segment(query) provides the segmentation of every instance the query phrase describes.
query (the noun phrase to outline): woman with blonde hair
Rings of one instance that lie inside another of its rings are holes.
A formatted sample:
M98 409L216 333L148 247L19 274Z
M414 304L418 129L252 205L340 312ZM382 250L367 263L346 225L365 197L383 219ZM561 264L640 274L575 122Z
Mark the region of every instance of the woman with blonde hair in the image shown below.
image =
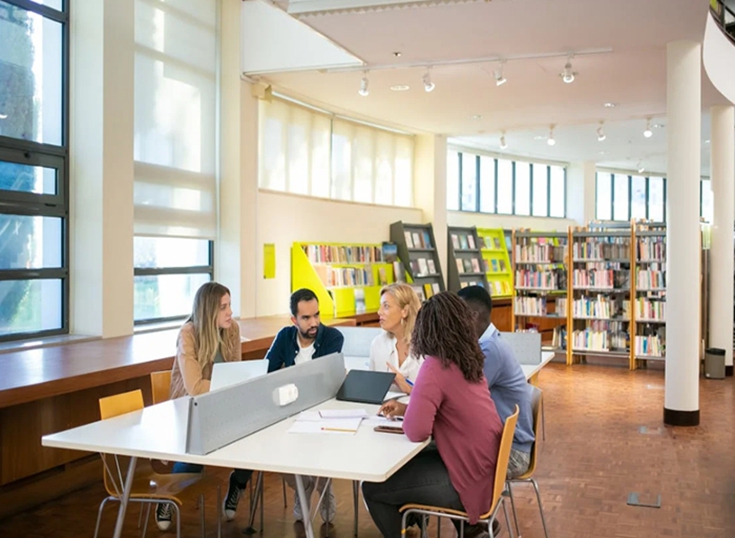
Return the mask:
M207 282L200 287L196 293L191 315L181 328L177 338L177 351L172 371L170 395L172 399L188 395L199 395L209 391L213 365L219 362L241 361L240 326L232 317L230 290L218 282ZM251 470L234 470L230 475L228 491L223 504L223 511L228 520L234 519L236 509L242 492L245 488L252 474ZM171 523L171 504L158 504L156 512L156 521L160 530L167 530ZM185 463L174 463L173 473L195 473L202 472L204 466Z
M416 293L410 285L403 283L395 283L384 287L381 291L380 307L378 312L382 333L374 338L371 344L370 355L371 370L378 371L391 371L396 374L395 384L402 392L411 393L413 384L423 362L423 358L415 356L411 353L411 338L417 314L421 307L421 303Z

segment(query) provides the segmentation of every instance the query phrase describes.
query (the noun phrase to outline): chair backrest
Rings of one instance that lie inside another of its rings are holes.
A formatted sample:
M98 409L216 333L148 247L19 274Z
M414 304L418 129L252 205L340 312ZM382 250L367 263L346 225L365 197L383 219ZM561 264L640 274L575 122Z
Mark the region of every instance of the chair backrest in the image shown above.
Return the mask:
M495 472L492 507L491 505L490 512L492 512L499 501L505 488L505 484L510 454L516 425L519 413L519 409L516 404L514 413L507 417L504 426L501 438Z
M540 413L543 395L541 389L535 386L531 385L532 395L532 405L533 427L535 440L532 446L529 465L528 469L524 475L531 475L535 470L537 456L539 433Z
M170 399L171 370L167 370L163 371L158 371L150 373L152 394L152 400L153 404L157 404L166 401Z

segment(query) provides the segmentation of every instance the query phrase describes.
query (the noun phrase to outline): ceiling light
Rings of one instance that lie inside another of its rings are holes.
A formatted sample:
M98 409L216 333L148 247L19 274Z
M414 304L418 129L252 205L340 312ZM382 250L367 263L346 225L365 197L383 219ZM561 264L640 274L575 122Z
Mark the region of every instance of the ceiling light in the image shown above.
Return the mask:
M710 142L710 140L708 139L704 141L705 144L709 144Z
M572 69L571 60L570 56L566 64L565 64L563 72L559 74L562 78L563 82L568 84L572 83L575 79L576 73Z
M476 115L471 116L471 119L476 121L482 119L482 116L478 114L474 114Z
M616 107L616 104L612 102L607 102L603 104L604 109L605 108L612 108Z
M651 129L650 118L648 118L646 123L646 127L643 133L644 137L648 138L652 138L653 133Z
M554 146L556 142L555 143L554 134L554 126L552 125L551 124L549 134L547 140L547 144L550 146Z
M655 123L651 126L654 128L662 128L666 125L659 123Z
M367 75L367 70L363 75L358 92L359 95L365 97L369 95L369 91L368 87L369 83Z
M0 119L2 119L3 120L8 118L8 116L9 115L0 113Z
M597 137L598 141L601 142L605 140L606 139L606 135L604 134L603 127L603 122L600 122L600 126L596 129Z
M501 149L505 149L508 147L505 136L505 132L503 132L500 138L500 147Z
M504 77L503 72L503 66L505 62L503 61L502 60L499 68L494 70L494 75L496 86L500 86L507 82L507 79Z
M400 51L395 51L397 52L393 52L393 56L396 57L401 57L401 55L402 55Z
M410 89L409 85L401 84L397 85L390 86L390 90L398 92L407 91Z
M638 168L637 166L637 171L640 175L641 174L645 171L645 167L639 163Z
M424 88L426 92L430 92L434 90L435 88L435 84L431 81L430 74L430 68L427 68L427 70L423 77L423 80Z

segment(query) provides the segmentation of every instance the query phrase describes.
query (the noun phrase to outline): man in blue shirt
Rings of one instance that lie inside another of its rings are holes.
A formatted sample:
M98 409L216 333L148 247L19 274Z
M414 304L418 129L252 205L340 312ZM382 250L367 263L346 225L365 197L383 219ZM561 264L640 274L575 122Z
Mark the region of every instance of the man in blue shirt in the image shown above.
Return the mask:
M530 462L530 455L534 440L532 406L532 390L512 350L491 321L492 300L485 288L480 286L469 286L461 289L458 293L475 315L475 331L482 351L485 357L484 370L491 394L500 418L504 421L514 410L515 405L519 406L519 415L512 446L507 474L508 479L515 478L527 472Z

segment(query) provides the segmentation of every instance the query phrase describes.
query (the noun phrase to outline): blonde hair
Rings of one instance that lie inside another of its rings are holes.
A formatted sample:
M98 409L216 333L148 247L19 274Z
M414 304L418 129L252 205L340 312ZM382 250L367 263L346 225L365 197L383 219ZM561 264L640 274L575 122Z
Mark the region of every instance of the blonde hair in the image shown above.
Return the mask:
M223 338L223 333L232 329L221 329L216 325L222 297L230 294L229 289L223 285L216 282L207 282L198 289L195 296L192 313L187 322L191 322L194 327L197 361L202 369L213 361L220 346L223 358L232 354L232 338Z
M400 310L407 309L407 315L403 323L404 329L403 341L410 346L413 330L418 312L421 307L421 303L418 296L411 286L405 283L394 283L382 288L380 294L381 298L386 293L390 294L397 303Z

